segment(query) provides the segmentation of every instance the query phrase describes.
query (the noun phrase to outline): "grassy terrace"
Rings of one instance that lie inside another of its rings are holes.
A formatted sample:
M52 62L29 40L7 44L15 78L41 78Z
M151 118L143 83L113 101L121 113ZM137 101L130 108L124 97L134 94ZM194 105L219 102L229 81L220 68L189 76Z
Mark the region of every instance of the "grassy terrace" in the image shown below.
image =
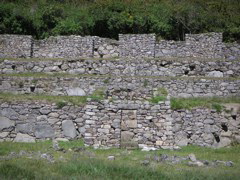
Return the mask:
M40 142L33 144L22 143L2 142L0 144L0 179L90 179L137 179L170 179L187 180L214 179L218 180L227 179L235 180L239 179L240 173L240 145L228 148L214 149L192 146L184 147L180 150L176 151L164 150L145 152L138 150L110 149L106 150L95 150L89 147L84 150L76 153L73 149L83 147L83 143L80 139L75 141L65 142L59 142L60 147L65 149L67 152L58 151L54 151L50 141ZM165 154L169 155L186 156L193 152L198 160L205 160L212 161L216 160L229 161L233 161L234 165L233 167L228 167L221 165L216 166L194 167L188 166L186 162L178 164L170 164L162 162L157 162L151 159L155 155ZM38 152L51 154L53 157L55 162L51 163L42 158L29 158L26 156L22 156L5 160L2 157L9 155L12 151L18 154L21 151L36 153ZM146 166L141 165L141 161L150 159L150 164ZM115 156L115 160L112 161L106 160L109 155Z
M85 74L78 74L60 73L35 73L32 72L28 73L20 73L4 74L0 74L0 77L24 77L43 78L50 78L59 77L68 78L83 77L102 78L114 78L117 76L109 75L103 75ZM126 78L153 79L172 80L198 80L202 79L211 80L230 80L228 81L240 80L240 77L207 77L203 76L191 77L181 77L161 76L118 76L116 77L122 78Z
M183 98L171 98L171 107L173 110L184 109L192 109L196 107L198 107L211 108L216 110L219 112L220 112L224 109L223 104L233 103L240 104L240 97L238 96L234 96L230 97L201 97Z
M17 102L36 101L43 102L56 103L59 108L60 108L69 103L75 105L82 105L86 104L87 100L87 98L91 98L93 100L103 100L104 98L104 93L103 89L100 89L96 91L90 96L52 96L41 94L34 95L22 94L0 93L0 101L3 102ZM204 97L182 98L171 98L171 107L173 110L184 109L192 109L197 107L210 108L216 109L219 112L223 110L223 108L222 104L233 103L240 104L240 97L238 96L232 96L230 97ZM151 99L150 98L150 103L156 104L160 101L164 101L166 98L163 96L158 96Z
M41 94L32 95L24 94L20 94L2 93L0 91L0 101L5 102L28 102L35 101L52 103L56 103L59 109L60 108L68 104L69 103L73 105L82 105L86 104L87 100L87 98L91 98L93 100L100 100L104 99L104 97L103 90L101 89L97 90L91 95L89 96L53 96Z

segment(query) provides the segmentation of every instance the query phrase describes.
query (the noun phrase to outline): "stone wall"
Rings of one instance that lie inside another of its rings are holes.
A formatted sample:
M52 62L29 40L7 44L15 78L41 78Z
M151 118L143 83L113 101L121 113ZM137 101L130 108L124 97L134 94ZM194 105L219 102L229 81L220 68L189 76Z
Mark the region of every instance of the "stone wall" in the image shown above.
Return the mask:
M240 56L240 44L234 43L225 43L225 47L224 45L222 52L223 50L223 54L225 58L231 60L235 60L239 58Z
M222 34L220 33L207 33L205 34L186 34L185 41L171 41L161 40L160 42L156 43L155 56L156 57L196 57L215 58L223 58L223 55L224 56L222 51L223 47L222 38Z
M192 57L215 58L226 58L232 60L239 59L240 55L240 48L239 44L227 44L222 42L222 33L207 33L203 34L186 34L186 41L168 41L164 40L159 42L156 41L156 34L119 34L119 41L95 36L88 36L84 37L78 36L62 36L52 37L42 40L32 40L32 36L12 35L0 35L0 42L1 49L0 53L1 57L29 57L52 58L63 58L96 57L104 58L109 57L153 57Z
M123 57L127 56L130 57L155 57L155 43L156 39L155 34L119 34L119 39L120 47L119 45L120 51L120 56Z
M135 102L124 102L120 101L113 104L108 101L102 101L101 103L95 102L90 102L86 105L81 107L70 106L68 105L59 110L55 104L31 103L2 103L0 110L0 139L3 140L26 141L34 141L38 139L42 139L65 138L69 139L78 138L83 138L86 145L90 145L98 147L121 147L119 146L128 147L142 147L146 146L157 147L169 147L173 146L173 136L171 128L171 120L169 112L169 102L163 102L158 105L150 105L149 103Z
M119 147L162 148L174 148L175 145L183 146L189 144L204 146L209 146L220 147L228 145L239 139L240 135L239 128L240 124L239 113L239 107L235 108L230 114L225 112L219 113L213 110L207 109L199 109L175 111L170 109L170 103L168 100L157 104L150 104L149 102L137 101L122 101L112 102L105 100L100 102L88 101L87 104L79 107L68 105L60 108L55 104L49 104L38 102L2 102L0 108L0 141L33 142L40 139L48 139L63 138L72 139L83 138L86 145L98 147Z
M231 113L221 112L223 113L218 113L215 111L208 109L198 109L177 111L173 111L172 117L173 119L173 132L175 135L175 144L181 146L185 146L189 144L204 146L222 147L227 146L234 142L240 142L240 131L239 133L240 121L239 115L240 111L240 106L235 104L226 105L227 110L230 110Z
M0 58L6 57L23 58L28 58L32 56L31 52L33 51L31 50L33 41L32 36L16 35L0 35Z
M70 36L58 36L56 37L51 37L47 39L41 40L35 40L33 46L33 57L40 58L61 58L82 57L92 57L93 55L93 39L92 37Z
M94 39L94 57L99 58L107 58L118 57L119 55L119 42L116 40L111 39L107 38L102 38L95 36Z
M145 100L151 98L158 93L159 89L163 88L167 90L170 95L176 97L187 97L218 96L240 96L240 79L227 79L215 78L211 79L197 78L173 78L163 77L159 78L133 77L125 77L117 76L119 77L103 76L88 76L66 77L47 77L43 78L16 76L18 77L4 76L0 76L0 92L9 92L17 94L28 94L30 93L34 94L63 95L78 95L82 96L86 95L90 95L97 90L102 89L108 98L118 99L125 100L123 99L136 100Z
M170 59L166 58L152 59L136 58L117 58L119 59L107 60L84 59L76 60L61 60L31 61L27 60L23 61L17 61L5 60L0 63L1 68L0 71L1 74L17 73L36 72L52 72L65 73L76 74L107 75L138 76L173 76L171 77L179 76L190 77L194 76L217 77L235 77L240 76L240 61L229 61L231 60L219 61L207 60L196 58L191 58Z

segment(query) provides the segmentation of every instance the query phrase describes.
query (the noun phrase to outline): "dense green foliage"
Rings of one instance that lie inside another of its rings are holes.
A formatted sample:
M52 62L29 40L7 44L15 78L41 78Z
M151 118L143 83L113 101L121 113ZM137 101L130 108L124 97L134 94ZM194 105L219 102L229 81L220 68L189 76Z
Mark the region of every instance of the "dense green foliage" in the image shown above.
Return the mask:
M224 32L225 41L235 41L240 39L240 1L232 0L142 0L1 0L0 5L0 33L17 34L28 34L32 35L36 38L45 38L51 35L68 35L72 34L83 35L96 35L104 37L117 38L119 33L155 33L161 38L179 40L184 40L184 33L201 33L213 31L220 32Z

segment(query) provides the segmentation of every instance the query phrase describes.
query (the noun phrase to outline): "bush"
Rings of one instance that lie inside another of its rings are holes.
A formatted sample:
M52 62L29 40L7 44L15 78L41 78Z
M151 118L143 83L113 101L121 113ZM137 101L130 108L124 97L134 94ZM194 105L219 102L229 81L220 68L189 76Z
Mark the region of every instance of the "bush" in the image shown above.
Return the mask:
M60 101L56 103L58 109L62 109L63 107L67 105L67 102L63 101Z

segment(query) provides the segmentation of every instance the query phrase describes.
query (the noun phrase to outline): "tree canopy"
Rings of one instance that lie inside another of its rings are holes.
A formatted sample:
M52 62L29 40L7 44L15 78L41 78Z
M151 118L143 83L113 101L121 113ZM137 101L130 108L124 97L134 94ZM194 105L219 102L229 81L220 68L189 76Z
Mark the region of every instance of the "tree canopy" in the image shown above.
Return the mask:
M95 35L103 37L116 38L119 33L156 33L159 38L178 40L184 40L184 34L187 33L223 32L225 41L240 41L240 1L232 0L1 0L0 5L0 34L24 34L33 35L35 38L40 39L55 35L68 35L72 34L81 35Z

